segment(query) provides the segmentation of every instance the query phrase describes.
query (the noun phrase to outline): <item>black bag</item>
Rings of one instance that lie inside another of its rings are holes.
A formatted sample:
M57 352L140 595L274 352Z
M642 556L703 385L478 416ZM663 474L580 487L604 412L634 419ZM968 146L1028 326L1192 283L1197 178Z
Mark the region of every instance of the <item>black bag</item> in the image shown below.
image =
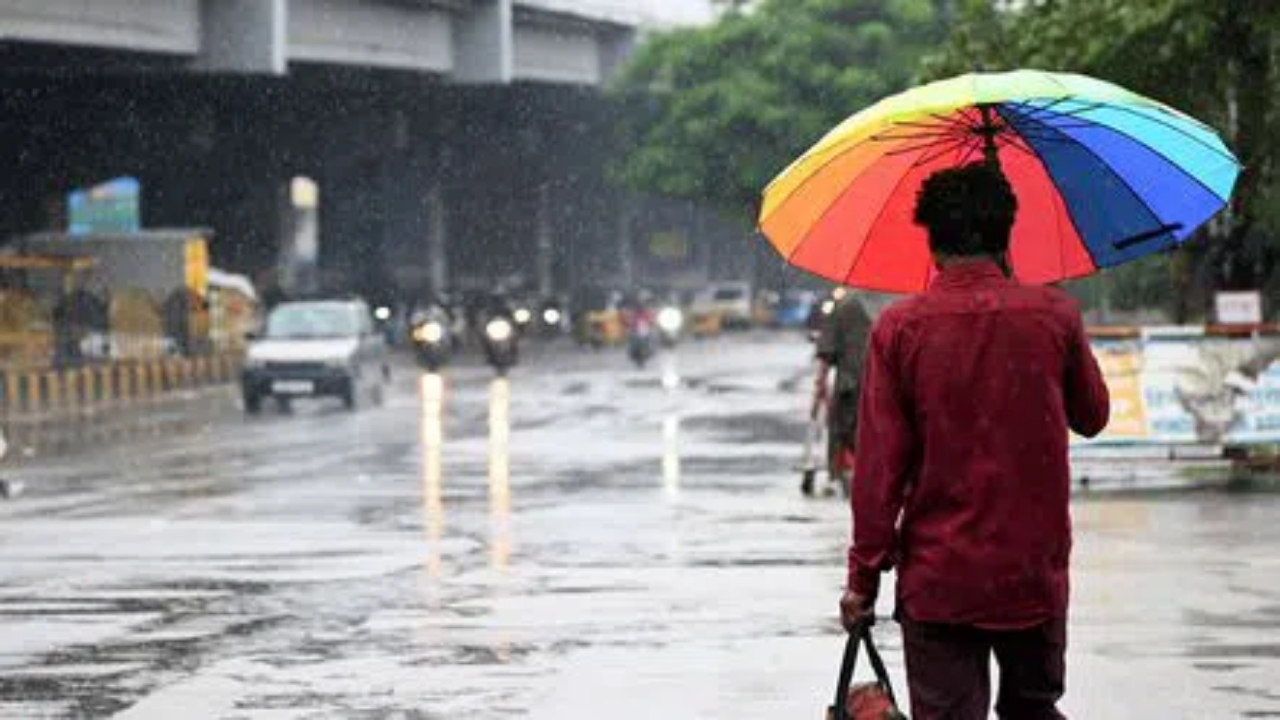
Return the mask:
M872 638L870 624L864 622L847 640L839 676L834 703L828 709L827 720L907 720L907 716L899 710L888 673ZM859 649L864 644L866 648L868 658L876 677L876 682L851 686Z

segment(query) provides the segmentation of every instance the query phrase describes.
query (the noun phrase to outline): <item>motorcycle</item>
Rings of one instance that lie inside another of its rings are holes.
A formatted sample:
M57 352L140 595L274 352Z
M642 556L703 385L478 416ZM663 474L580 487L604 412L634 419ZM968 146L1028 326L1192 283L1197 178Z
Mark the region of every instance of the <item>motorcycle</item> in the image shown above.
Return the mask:
M654 354L654 340L652 323L646 318L637 319L629 332L627 340L628 348L628 355L633 363L639 368L643 369Z
M438 314L428 314L414 319L412 336L415 353L420 364L430 372L435 373L448 364L452 354L452 340L449 321Z
M549 339L557 338L565 332L565 314L559 303L553 301L549 301L542 306L540 317L539 329L542 336Z
M518 363L518 350L517 329L513 320L503 315L496 315L487 320L483 329L482 341L486 360L500 377L505 377L509 370Z

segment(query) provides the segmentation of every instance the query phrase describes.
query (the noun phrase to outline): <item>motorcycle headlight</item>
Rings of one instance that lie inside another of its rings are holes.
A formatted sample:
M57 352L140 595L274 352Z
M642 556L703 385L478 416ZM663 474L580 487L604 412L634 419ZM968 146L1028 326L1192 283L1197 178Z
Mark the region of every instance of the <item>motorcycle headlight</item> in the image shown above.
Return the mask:
M526 308L519 308L513 313L513 317L517 324L522 325L526 325L532 320L532 312Z
M375 311L375 316L377 320L384 322L390 319L392 315L392 312L390 308L385 306L380 306Z
M513 328L510 322L504 319L499 318L490 321L485 328L486 335L491 341L498 342L503 342L509 340L513 333Z
M543 315L543 319L546 324L552 326L559 325L562 319L560 311L554 308L549 308L544 311Z
M825 300L821 306L821 310L823 315L831 315L834 311L836 303L832 300Z
M434 344L441 342L444 337L444 328L439 322L429 322L417 327L414 331L413 335L415 340L421 343Z
M657 320L659 327L663 330L670 333L678 332L684 323L683 313L678 309L669 307L660 311Z

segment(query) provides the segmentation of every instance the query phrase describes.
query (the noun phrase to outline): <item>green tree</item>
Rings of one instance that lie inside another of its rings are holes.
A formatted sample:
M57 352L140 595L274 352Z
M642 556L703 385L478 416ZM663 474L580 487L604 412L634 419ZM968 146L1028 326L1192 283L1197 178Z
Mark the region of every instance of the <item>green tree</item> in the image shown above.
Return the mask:
M708 27L680 30L651 37L625 72L616 91L622 111L623 150L615 174L628 184L649 192L708 203L745 222L753 219L760 194L767 182L839 121L877 100L908 86L917 72L919 56L945 38L942 3L931 0L730 0L721 21Z
M1219 287L1261 287L1275 276L1280 257L1280 224L1276 137L1280 130L1280 3L1249 0L1044 0L1026 3L1019 10L1000 9L990 0L962 0L953 30L943 50L925 60L922 79L977 69L995 70L1028 67L1081 72L1107 79L1166 102L1219 128L1246 168L1229 213L1203 233L1204 239L1169 255L1167 295L1179 320L1207 304L1209 290ZM1141 285L1147 294L1153 289L1149 267L1117 274L1117 282ZM1121 287L1121 295L1133 295L1132 288ZM1195 302L1194 290L1205 291Z

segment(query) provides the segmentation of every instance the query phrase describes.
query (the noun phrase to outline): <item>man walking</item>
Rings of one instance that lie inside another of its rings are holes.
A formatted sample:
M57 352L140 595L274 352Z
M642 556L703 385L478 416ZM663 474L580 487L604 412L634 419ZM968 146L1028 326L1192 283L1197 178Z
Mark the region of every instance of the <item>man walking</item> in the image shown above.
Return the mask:
M823 324L816 345L818 372L815 382L815 406L821 402L827 402L828 450L828 476L832 487L839 485L847 494L850 485L856 437L859 395L865 349L872 322L860 299L840 287L834 297L834 308ZM813 495L812 474L806 475L802 490L805 495ZM834 368L834 394L830 391L828 378Z
M853 506L854 536L849 555L847 588L840 604L843 623L851 630L872 614L882 572L897 568L896 596L914 720L977 720L988 717L990 702L989 660L993 654L1000 670L996 714L1016 720L1062 718L1055 706L1064 692L1070 543L1068 429L1089 437L1103 431L1109 417L1109 397L1074 301L1056 289L1023 286L1008 277L1007 253L1018 204L1008 182L995 164L975 164L939 172L926 181L918 197L914 220L926 229L939 274L927 292L886 310L872 331L861 394Z

